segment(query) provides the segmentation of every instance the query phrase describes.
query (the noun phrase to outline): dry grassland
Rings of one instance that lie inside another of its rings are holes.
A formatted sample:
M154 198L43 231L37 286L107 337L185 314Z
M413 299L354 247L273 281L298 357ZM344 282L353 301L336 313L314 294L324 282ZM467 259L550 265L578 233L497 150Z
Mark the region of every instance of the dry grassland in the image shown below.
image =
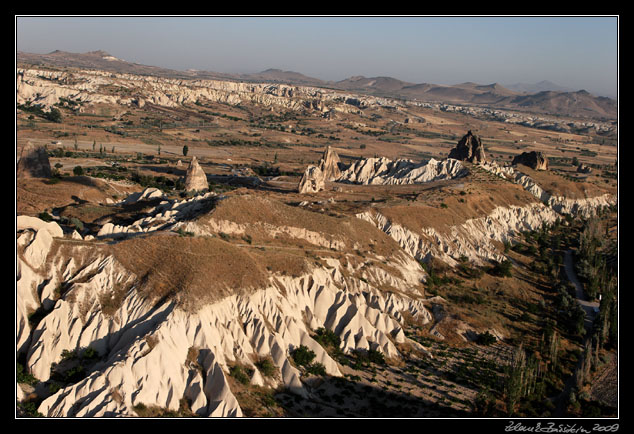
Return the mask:
M157 235L148 237L127 239L109 247L114 257L141 280L140 292L151 300L158 301L167 297L176 299L184 308L193 309L236 293L249 292L266 287L269 281L265 266L248 251L221 240L213 238L195 238L164 235Z

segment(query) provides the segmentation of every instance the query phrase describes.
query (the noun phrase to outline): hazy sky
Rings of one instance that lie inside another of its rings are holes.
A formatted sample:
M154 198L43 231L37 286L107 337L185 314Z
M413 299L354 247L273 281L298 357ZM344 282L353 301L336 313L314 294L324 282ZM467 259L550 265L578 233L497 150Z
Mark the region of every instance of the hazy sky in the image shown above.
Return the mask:
M43 53L59 50L79 53L101 50L126 61L181 70L192 69L239 73L256 72L271 68L295 71L324 80L341 80L354 75L372 76L388 76L415 83L454 84L470 81L482 84L535 83L544 80L575 89L585 89L594 94L616 96L618 76L618 18L614 16L556 17L519 17L503 16L481 17L157 17L40 17L16 16L16 48L21 51Z

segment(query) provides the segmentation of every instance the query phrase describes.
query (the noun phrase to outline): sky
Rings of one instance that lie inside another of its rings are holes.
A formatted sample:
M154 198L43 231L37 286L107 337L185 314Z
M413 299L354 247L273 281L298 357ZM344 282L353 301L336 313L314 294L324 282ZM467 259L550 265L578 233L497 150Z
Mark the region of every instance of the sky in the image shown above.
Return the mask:
M618 16L347 16L276 17L260 16L243 17L155 16L16 16L16 50L43 54L58 50L79 53L101 50L126 61L180 70L194 69L228 73L252 73L274 68L297 72L326 81L336 81L359 75L368 77L387 76L414 83L455 84L469 81L484 84L536 83L545 80L574 89L584 89L596 95L617 97L618 79Z

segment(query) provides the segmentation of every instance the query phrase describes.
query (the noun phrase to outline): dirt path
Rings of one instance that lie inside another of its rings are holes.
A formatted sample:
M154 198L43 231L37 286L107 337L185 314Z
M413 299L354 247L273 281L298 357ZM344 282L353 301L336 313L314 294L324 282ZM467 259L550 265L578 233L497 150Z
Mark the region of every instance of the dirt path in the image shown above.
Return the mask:
M594 319L598 311L599 303L588 301L583 290L583 286L578 279L574 269L572 251L566 250L564 260L564 266L567 277L575 286L576 290L576 297L577 301L585 312L586 315L584 325L588 334L592 331ZM575 382L575 375L572 375L566 382L563 390L557 399L557 406L555 413L555 417L562 417L564 413L567 399L572 388ZM582 360L578 362L578 367Z

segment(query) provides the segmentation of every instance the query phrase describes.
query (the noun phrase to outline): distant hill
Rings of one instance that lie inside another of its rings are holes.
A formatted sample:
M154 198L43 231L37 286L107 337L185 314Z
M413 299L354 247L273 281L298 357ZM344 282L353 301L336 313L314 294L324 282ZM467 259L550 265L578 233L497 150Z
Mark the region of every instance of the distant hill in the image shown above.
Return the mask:
M546 91L535 94L530 94L513 98L506 103L510 106L525 110L548 113L560 113L572 116L593 117L616 118L618 106L616 100L606 97L600 97L594 96L584 90L574 92L566 92Z
M24 65L85 68L124 73L188 79L213 79L220 80L283 83L293 85L331 88L346 91L385 97L412 99L423 102L476 105L562 115L615 119L617 115L617 101L611 98L594 96L585 91L572 91L548 81L542 81L533 85L519 83L506 87L496 83L484 85L472 82L467 82L454 85L441 85L426 83L415 84L390 77L373 77L355 76L339 81L325 81L296 72L271 68L258 73L236 74L194 70L182 71L128 62L101 50L84 53L71 53L57 50L47 54L38 54L17 52L17 66Z
M544 80L537 83L532 84L526 83L517 83L505 86L509 89L516 92L532 94L538 93L546 91L569 92L574 92L575 89L558 85L554 83L547 80Z
M125 61L117 58L104 51L95 51L84 53L73 53L57 50L47 54L36 54L17 51L17 61L18 65L22 63L45 66L68 67L72 67L88 69L96 69L115 72L148 75L162 75L178 73L184 77L188 73L173 71L168 69L152 66L142 65Z
M391 93L396 92L408 86L412 86L413 84L390 77L377 77L367 78L363 76L355 76L347 79L332 83L333 87L340 89L352 91L372 91L376 93L380 93L384 92Z
M285 71L278 69L268 69L259 73L243 74L239 78L251 81L268 81L278 83L283 83L308 86L325 86L327 83L319 79L307 76L297 72L289 71Z

